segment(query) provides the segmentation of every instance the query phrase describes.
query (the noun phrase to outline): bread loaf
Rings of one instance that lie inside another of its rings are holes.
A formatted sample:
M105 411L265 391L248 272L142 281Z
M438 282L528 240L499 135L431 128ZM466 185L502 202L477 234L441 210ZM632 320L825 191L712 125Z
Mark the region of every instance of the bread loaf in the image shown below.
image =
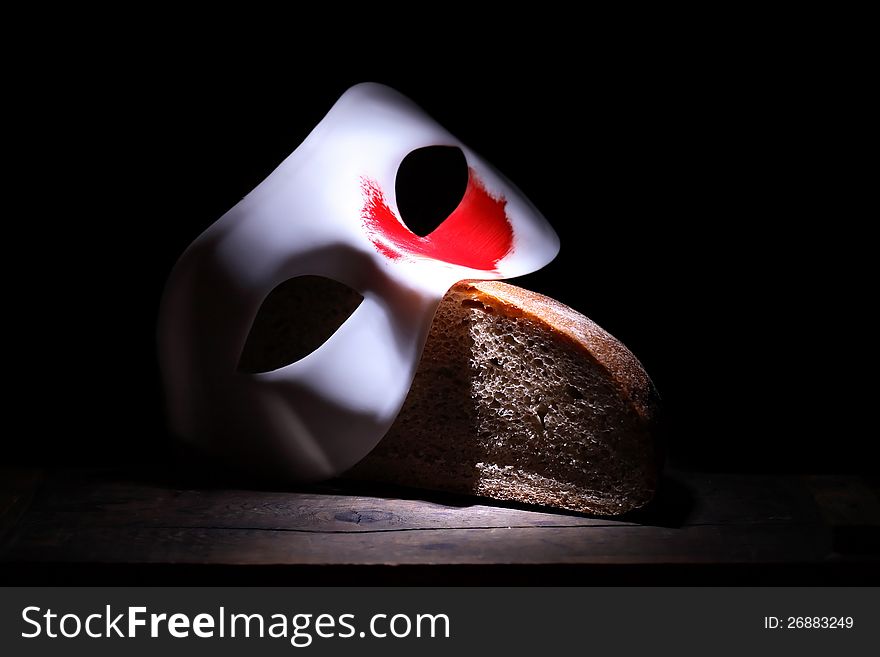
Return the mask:
M412 388L392 429L363 461L348 473L350 477L549 506L602 515L617 515L643 506L652 498L658 482L659 452L655 434L658 395L640 363L625 346L586 317L553 299L502 282L461 282L448 291L437 312Z

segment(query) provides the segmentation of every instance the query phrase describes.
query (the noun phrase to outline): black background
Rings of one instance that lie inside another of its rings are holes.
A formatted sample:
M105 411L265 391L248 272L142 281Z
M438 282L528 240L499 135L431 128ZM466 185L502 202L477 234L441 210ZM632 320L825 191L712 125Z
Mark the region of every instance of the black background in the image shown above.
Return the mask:
M379 57L374 36L356 35L353 54L331 64L336 38L329 27L322 45L295 51L294 36L256 52L227 37L207 47L189 47L187 37L78 41L34 68L15 67L9 133L25 141L11 195L24 205L6 220L25 233L6 242L11 255L37 254L32 267L16 267L7 293L16 335L9 344L18 390L13 411L25 420L6 440L11 458L47 462L167 462L173 446L164 423L155 351L155 324L162 285L176 258L193 239L272 171L301 141L348 86L365 80L387 83L410 97L518 185L558 230L563 248L551 266L517 282L573 305L618 337L642 360L664 399L671 459L686 466L714 470L875 471L875 437L867 418L875 388L870 371L872 245L863 232L874 219L859 200L873 183L863 165L867 87L857 68L859 42L830 45L818 37L776 32L631 30L627 24L557 38L562 48L553 52L511 32L481 50L476 35L449 33L440 41L398 47ZM586 227L587 242L573 235Z

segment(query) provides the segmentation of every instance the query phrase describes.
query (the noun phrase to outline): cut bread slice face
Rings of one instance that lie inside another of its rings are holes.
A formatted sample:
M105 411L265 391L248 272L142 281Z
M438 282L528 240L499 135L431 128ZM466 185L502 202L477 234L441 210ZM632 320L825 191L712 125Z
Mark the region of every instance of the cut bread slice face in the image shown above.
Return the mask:
M348 473L348 477L559 508L599 515L618 515L644 506L656 493L660 462L655 433L658 399L654 386L638 360L625 346L586 317L555 300L506 283L464 281L451 288L439 306L411 389L395 424L371 453Z

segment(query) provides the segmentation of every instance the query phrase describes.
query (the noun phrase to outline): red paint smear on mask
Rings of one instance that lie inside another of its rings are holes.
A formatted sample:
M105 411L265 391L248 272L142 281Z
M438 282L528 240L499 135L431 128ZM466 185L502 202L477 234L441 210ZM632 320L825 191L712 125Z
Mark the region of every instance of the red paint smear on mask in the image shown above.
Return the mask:
M379 252L392 260L407 255L422 256L479 270L494 270L499 262L513 250L513 230L506 214L506 199L492 197L474 171L470 169L466 191L459 205L447 219L425 238L415 235L398 219L386 202L383 192L375 181L362 177L362 186L365 197L363 220L370 239Z

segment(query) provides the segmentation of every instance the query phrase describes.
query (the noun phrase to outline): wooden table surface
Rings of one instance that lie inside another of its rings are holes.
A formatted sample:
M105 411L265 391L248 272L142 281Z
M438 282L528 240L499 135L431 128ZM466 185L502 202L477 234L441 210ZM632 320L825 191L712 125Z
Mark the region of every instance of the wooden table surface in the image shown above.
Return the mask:
M107 468L45 470L5 467L0 488L0 577L9 582L68 583L351 583L390 584L535 583L876 583L880 558L880 502L875 481L855 476L821 476L712 474L667 470L661 495L649 509L626 517L611 519L403 489L379 489L344 481L299 490L259 490L212 485L184 485L185 477L160 477L130 470Z

